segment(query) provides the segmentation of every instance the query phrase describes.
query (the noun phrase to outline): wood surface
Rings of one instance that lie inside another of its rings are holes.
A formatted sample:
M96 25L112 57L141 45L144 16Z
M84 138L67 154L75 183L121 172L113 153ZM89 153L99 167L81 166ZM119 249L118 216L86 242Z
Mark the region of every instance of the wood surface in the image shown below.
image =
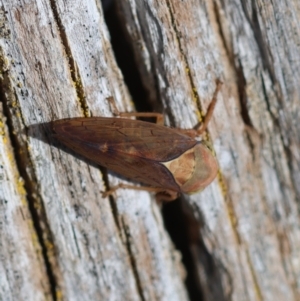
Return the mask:
M134 64L147 97L140 101L165 114L167 124L174 127L191 128L202 120L214 91L216 78L224 81L206 138L212 143L220 166L218 178L202 192L181 198L179 202L184 221L173 219L173 226L186 229L186 246L191 262L188 266L166 231L160 210L151 193L119 189L112 198L102 198L101 191L123 180L62 147L51 135L50 121L67 117L113 116L107 98L113 96L120 111L134 111L134 106L115 57L100 1L29 1L1 0L0 13L0 85L1 89L0 128L0 300L179 300L300 300L300 237L299 207L300 177L299 168L300 46L299 3L295 1L244 1L116 0L110 9L114 11L115 22L122 24L117 36L125 37L134 57Z

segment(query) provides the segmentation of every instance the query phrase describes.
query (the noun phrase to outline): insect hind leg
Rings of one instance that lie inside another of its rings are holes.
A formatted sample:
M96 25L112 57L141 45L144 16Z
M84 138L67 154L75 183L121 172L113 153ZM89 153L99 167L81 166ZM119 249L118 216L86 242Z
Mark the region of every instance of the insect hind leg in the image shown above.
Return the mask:
M121 183L117 185L112 187L108 190L106 192L102 192L102 197L107 197L111 195L118 189L130 189L142 191L155 192L156 194L156 200L158 204L160 204L164 201L172 201L176 199L179 195L180 194L176 191L168 190L163 190L160 188L141 186L130 185Z
M121 183L117 185L112 187L108 190L106 192L102 192L102 196L105 197L112 195L116 190L121 189L130 189L142 191L157 192L162 190L160 188L148 187L140 186L130 185Z

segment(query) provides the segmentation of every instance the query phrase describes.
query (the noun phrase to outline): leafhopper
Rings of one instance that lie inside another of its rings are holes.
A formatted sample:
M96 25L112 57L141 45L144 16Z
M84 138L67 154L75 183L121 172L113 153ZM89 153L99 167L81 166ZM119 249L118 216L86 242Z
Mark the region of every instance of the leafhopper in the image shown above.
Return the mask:
M217 86L203 123L194 129L179 129L163 126L163 115L158 113L118 113L119 117L108 118L104 117L74 118L57 120L53 122L53 130L57 139L66 146L79 154L104 167L116 173L144 186L139 186L119 184L105 192L104 197L109 195L119 188L126 188L156 192L157 201L170 201L175 199L182 193L191 194L202 190L214 180L218 171L218 164L212 149L206 141L195 139L204 133L211 118L216 102L218 92L221 86L221 82L217 80ZM157 123L128 119L133 116L140 117L156 117Z

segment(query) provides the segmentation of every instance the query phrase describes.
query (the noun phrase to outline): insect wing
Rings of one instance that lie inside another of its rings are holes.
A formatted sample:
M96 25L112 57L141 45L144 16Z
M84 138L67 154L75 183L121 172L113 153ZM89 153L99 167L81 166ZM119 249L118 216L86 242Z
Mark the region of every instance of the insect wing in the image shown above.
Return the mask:
M196 140L180 133L174 129L142 121L119 118L111 118L95 117L93 118L83 118L63 119L54 122L54 130L58 135L81 141L91 146L103 149L109 149L113 153L145 158L159 162L165 162L175 159L183 153L197 144Z
M187 136L179 134L174 130L146 122L126 119L112 118L102 118L79 118L55 121L53 126L59 140L78 153L88 158L94 162L134 181L139 182L154 187L158 187L175 191L180 191L179 187L170 171L159 162L170 160L179 156L183 152L197 143L194 139L192 139Z
M142 183L148 186L159 188L174 190L179 192L180 188L176 183L173 176L169 170L159 163L154 161L137 157L127 156L110 151L103 152L97 149L79 141L69 139L61 136L57 138L67 146L76 152L96 163L126 178L138 183Z

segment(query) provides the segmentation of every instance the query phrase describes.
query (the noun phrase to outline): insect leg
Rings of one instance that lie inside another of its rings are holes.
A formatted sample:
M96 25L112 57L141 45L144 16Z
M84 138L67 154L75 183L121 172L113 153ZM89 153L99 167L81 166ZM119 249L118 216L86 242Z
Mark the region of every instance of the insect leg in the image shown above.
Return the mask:
M107 191L106 192L102 192L102 196L105 197L106 197L114 193L117 189L121 188L122 189L130 189L143 191L156 192L160 192L161 190L161 188L150 187L140 186L139 186L124 184L121 183L117 185L112 187Z
M163 115L159 113L145 112L135 112L131 113L120 113L119 116L122 117L139 117L152 118L156 118L156 124L160 125L164 125L164 120Z
M119 112L117 108L113 97L108 97L107 99L111 105L112 107L113 114L116 116L129 118L132 117L139 117L152 118L156 118L156 124L160 125L164 125L164 121L163 114L159 113L151 112L134 112L130 113L124 112Z
M167 202L172 201L178 198L179 197L179 193L177 191L167 190L165 191L161 191L157 193L155 197L156 197L156 201L159 205L160 204L163 202Z
M179 195L180 194L176 191L168 190L162 190L161 188L149 187L141 186L137 186L125 184L120 183L120 184L115 186L111 188L107 191L106 192L102 192L102 196L105 197L112 195L116 190L120 188L123 189L131 189L135 190L152 192L156 192L156 200L158 204L162 203L162 201L171 201L176 199Z
M214 109L217 101L217 97L218 93L220 90L223 83L218 79L216 81L216 88L214 92L213 97L209 106L207 110L207 113L205 117L204 121L199 127L194 130L196 130L198 135L201 135L207 128L209 122L213 114Z
M177 128L176 130L181 133L186 135L192 138L194 138L201 135L207 128L208 124L211 119L216 103L217 99L217 95L223 83L218 79L217 78L216 83L217 87L216 88L213 97L209 106L207 110L207 114L206 115L203 123L201 123L198 125L193 129L181 129Z

